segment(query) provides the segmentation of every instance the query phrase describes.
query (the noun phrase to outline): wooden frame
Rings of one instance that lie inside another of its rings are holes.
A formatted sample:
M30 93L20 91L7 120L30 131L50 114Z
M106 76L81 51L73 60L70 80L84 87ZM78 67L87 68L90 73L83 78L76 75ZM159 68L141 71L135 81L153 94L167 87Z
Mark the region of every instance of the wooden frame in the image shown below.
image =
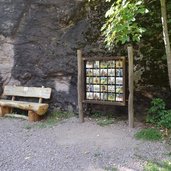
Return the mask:
M82 64L83 75L84 79L82 79L82 86L83 84L82 91L84 92L83 97L83 103L101 104L104 105L112 105L125 106L126 102L126 92L125 73L126 69L125 64L125 57L108 57L104 58L94 57L92 58L82 58L83 61ZM86 95L89 93L89 94L93 94L93 96L97 95L100 99L88 99ZM86 66L88 62L92 63L98 63L99 66L87 68ZM93 83L93 80L91 84L86 82L87 78L89 79L89 80L96 79L94 78L99 79L100 83ZM99 90L97 91L86 90L87 86L92 86L94 88L99 88ZM87 75L86 71L88 71L89 70L93 72L98 71L96 72L100 75L92 75ZM114 65L112 67L107 65L104 68L100 66L104 63L109 64L109 62L113 62ZM121 84L117 84L116 80L118 80L121 79L123 83ZM102 72L106 70L106 75L101 75L101 71ZM116 96L121 96L123 100L116 100L117 98L120 99ZM113 100L109 100L109 94L114 98ZM102 78L106 79L106 83L102 83ZM121 65L121 67L117 67L116 64L119 62ZM101 90L101 87L106 87L106 91ZM113 75L109 75L109 71L113 71ZM117 71L121 71L120 72L121 75L117 76ZM117 88L120 88L121 93L117 92ZM115 82L113 83L109 83L109 79L113 81ZM114 89L109 91L109 88ZM106 99L104 99L104 95Z
M111 105L126 106L127 97L129 94L128 105L128 117L129 127L132 128L134 127L134 104L133 100L134 92L134 86L133 67L134 67L133 60L133 48L132 46L128 46L128 61L127 61L125 57L111 57L101 58L97 57L89 58L83 58L82 55L82 50L77 50L78 71L78 78L77 76L78 84L77 86L78 90L78 102L79 116L80 122L84 122L84 116L83 107L83 103L88 104L92 104ZM124 98L122 102L104 101L93 100L89 100L85 98L86 86L85 88L86 83L85 76L86 71L85 70L85 61L96 61L103 60L101 61L114 60L118 60L116 59L120 59L124 60L123 65L123 88ZM129 93L127 90L126 82L129 81L128 85L129 89ZM128 65L129 67L127 68L126 62L128 62ZM125 71L128 70L128 73Z

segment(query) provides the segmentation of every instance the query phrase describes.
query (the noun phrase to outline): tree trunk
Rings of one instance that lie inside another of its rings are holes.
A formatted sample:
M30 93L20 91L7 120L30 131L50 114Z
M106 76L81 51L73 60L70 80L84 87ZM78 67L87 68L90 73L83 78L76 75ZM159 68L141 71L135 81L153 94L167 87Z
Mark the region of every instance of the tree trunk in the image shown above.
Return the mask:
M167 22L167 11L166 4L166 0L160 0L161 6L161 17L163 29L163 35L165 46L166 53L167 59L168 73L169 81L170 89L171 87L171 50L169 36Z

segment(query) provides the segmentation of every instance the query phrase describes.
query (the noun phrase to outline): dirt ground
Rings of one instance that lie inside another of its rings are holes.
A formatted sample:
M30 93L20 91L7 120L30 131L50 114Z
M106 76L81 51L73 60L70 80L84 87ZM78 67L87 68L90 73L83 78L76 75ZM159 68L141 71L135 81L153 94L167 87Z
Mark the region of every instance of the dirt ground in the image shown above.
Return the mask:
M38 123L30 123L26 120L10 118L0 118L0 171L113 171L117 169L121 171L142 171L144 166L149 161L160 161L169 159L168 153L169 153L167 146L164 142L148 142L134 139L134 134L141 128L139 123L134 129L129 129L127 123L124 121L118 121L117 123L103 127L99 126L94 120L86 119L85 123L79 123L78 118L72 117L51 127L41 128Z

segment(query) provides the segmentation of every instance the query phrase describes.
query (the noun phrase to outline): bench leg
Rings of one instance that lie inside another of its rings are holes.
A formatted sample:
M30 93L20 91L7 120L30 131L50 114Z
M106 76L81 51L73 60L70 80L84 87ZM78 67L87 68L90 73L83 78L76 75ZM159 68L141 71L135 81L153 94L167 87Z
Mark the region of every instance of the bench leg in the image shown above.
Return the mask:
M11 113L11 108L9 107L4 106L0 106L0 117L6 116L4 115L10 113Z
M32 111L28 111L28 119L31 123L32 122L40 121L41 118L40 115L39 115L36 113Z

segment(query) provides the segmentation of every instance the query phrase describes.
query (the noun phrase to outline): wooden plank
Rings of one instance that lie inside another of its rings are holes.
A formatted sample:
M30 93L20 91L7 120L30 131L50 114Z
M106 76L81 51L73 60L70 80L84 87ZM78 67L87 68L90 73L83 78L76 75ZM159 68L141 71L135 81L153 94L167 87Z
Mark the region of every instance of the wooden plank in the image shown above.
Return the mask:
M119 59L123 60L126 58L123 56L114 56L112 57L87 57L81 58L85 61L93 61L98 60L102 61L115 60L121 60Z
M83 102L82 104L83 98L83 93L82 89L83 85L82 86L82 81L83 77L82 79L83 73L82 75L83 71L83 67L82 69L83 63L82 56L82 52L81 50L77 50L77 54L78 70L77 84L78 96L78 102L79 116L80 122L84 122L83 106Z
M121 106L125 106L125 103L123 102L114 102L104 101L90 100L83 100L83 103L95 104L104 105L112 105Z
M11 109L10 107L2 106L0 106L0 117L6 116L4 115L10 113Z
M42 103L43 99L44 98L39 98L39 103ZM44 88L44 86L41 87Z
M6 114L5 117L17 118L22 119L28 120L28 117L20 114Z
M133 71L133 48L132 46L128 46L128 52L129 68L129 93L128 108L128 113L129 123L129 127L132 128L134 127L134 112L133 103L134 97L133 99L134 91L133 93L134 88L134 84Z
M9 96L14 96L29 97L35 97L40 98L49 99L51 94L51 88L45 88L33 87L29 87L13 86L5 86L4 91L4 95Z
M125 105L126 105L126 62L125 58L126 57L122 58L123 66L123 102L120 102Z
M10 107L17 108L24 110L28 110L33 111L40 115L42 115L46 113L48 109L49 105L45 103L40 103L42 104L38 103L27 102L19 101L4 100L0 100L0 105L1 107L5 106L6 108L6 106Z

